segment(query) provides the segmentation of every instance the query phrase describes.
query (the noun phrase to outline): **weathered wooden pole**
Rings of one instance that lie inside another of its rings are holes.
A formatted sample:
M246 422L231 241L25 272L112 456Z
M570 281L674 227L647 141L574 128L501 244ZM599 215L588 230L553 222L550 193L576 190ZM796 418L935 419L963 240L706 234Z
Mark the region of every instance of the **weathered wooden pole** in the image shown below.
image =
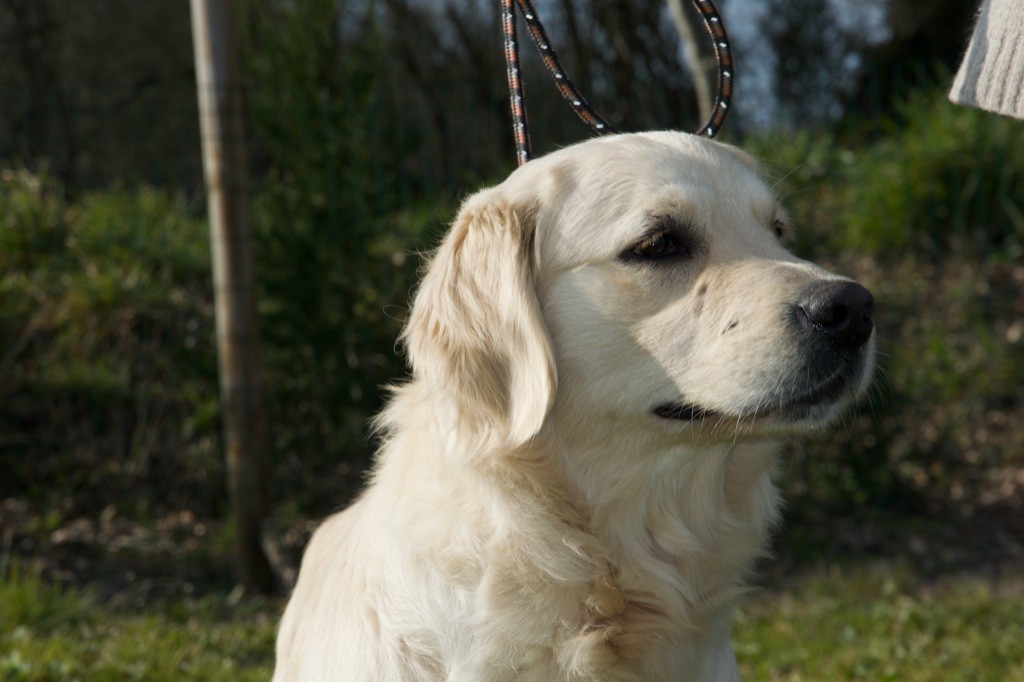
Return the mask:
M683 0L668 0L668 4L674 24L682 42L684 60L693 80L701 123L708 120L712 112L714 97L709 71L711 62L707 57L702 57L698 45L697 37L700 31L694 28L694 24L701 23L697 14L683 7Z
M266 510L266 486L261 384L259 366L259 333L254 282L242 97L231 0L190 0L204 170L210 226L221 399L231 520L233 525L238 579L249 591L268 592L274 587L273 575L260 542L260 525Z

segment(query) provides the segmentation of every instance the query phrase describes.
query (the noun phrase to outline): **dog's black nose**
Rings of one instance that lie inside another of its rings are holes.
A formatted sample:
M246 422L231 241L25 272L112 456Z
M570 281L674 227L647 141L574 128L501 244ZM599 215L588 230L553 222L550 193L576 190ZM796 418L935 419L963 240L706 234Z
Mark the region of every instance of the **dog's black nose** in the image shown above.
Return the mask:
M870 338L873 328L873 296L869 290L853 282L832 280L814 283L805 293L797 304L798 316L803 324L818 332L826 334L838 347L852 350L860 347Z

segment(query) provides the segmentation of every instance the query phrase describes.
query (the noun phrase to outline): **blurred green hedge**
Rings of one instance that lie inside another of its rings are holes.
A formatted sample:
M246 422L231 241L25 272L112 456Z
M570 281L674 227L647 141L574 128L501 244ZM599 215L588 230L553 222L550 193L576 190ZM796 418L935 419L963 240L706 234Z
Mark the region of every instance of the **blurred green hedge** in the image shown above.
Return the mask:
M195 206L153 188L87 194L69 203L48 176L8 169L0 183L0 377L0 463L4 494L30 494L91 508L113 499L133 514L177 504L219 514L223 502L216 359L207 225ZM276 494L289 487L301 497L351 494L370 455L364 423L381 402L378 386L403 374L393 348L418 263L414 245L430 240L425 227L439 228L441 208L426 207L394 213L364 226L353 240L316 224L317 216L293 215L283 220L275 189L255 196L256 251L263 334L263 361Z
M60 188L43 173L35 176L23 170L5 170L0 177L0 349L0 447L6 495L16 492L58 499L74 491L99 504L106 495L122 497L130 509L144 510L161 497L160 485L188 489L188 497L220 498L218 477L216 366L212 348L212 311L207 229L193 214L195 209L161 191L114 189L65 202Z
M876 293L879 370L868 400L832 432L791 450L795 464L789 469L796 514L820 512L860 519L873 514L896 530L895 514L914 514L943 523L950 518L1010 510L1024 487L1017 472L1024 466L1024 146L1024 122L950 104L943 90L913 93L897 108L894 118L866 131L854 121L834 131L761 137L748 141L746 148L764 159L797 224L795 251L863 281Z
M915 95L900 110L901 118L876 138L836 132L766 135L744 142L747 149L767 159L797 223L796 251L864 280L877 294L882 371L869 401L830 435L794 450L790 478L797 502L839 513L852 509L929 511L946 504L966 513L1000 497L992 473L1024 462L1024 348L1024 224L1024 124L949 105L937 95ZM219 514L223 497L207 229L199 206L161 190L116 188L67 200L45 173L4 170L0 196L0 494L26 494L81 509L96 509L114 501L141 516L171 506ZM253 193L253 208L274 500L288 500L288 513L320 515L344 502L360 484L371 450L364 423L382 402L380 387L405 373L394 347L419 263L417 252L434 244L456 202L449 196L402 204L381 202L358 177L328 183L332 155L281 157ZM340 100L323 110L331 116L345 116Z
M855 248L883 259L905 257L941 259L957 253L960 258L1019 258L1024 252L1024 124L1016 120L949 103L942 91L914 91L898 106L895 118L872 124L876 131L868 135L856 121L834 131L800 132L783 136L761 135L746 141L745 148L768 161L801 229L798 246L812 254Z

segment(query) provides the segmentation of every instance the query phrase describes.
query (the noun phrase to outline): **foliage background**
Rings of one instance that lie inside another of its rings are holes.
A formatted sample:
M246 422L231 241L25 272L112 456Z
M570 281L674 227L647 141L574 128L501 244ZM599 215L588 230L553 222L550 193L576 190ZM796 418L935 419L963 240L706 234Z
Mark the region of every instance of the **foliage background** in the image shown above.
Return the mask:
M187 10L185 1L84 3L67 0L0 0L0 575L11 610L0 614L0 635L44 647L33 633L69 627L72 640L96 625L89 609L155 608L154 622L126 624L124 632L254 617L254 629L224 631L240 648L266 646L277 605L222 598L231 590L208 251ZM783 589L785 576L882 559L902 567L893 588L910 606L875 614L906 635L944 642L928 625L946 609L961 616L967 641L993 629L1019 633L1020 595L1014 592L1007 609L970 606L977 585L958 582L1015 573L1024 548L1024 123L948 104L944 94L970 24L969 2L727 1L723 10L734 37L741 82L724 138L760 156L799 225L794 250L864 282L876 293L882 368L868 401L834 430L788 446L782 471L790 507L771 563L761 569L767 586ZM313 526L358 491L373 450L364 426L383 398L379 388L405 372L395 344L423 251L433 247L462 197L511 171L513 157L495 12L486 2L398 0L240 0L237 6L244 61L271 472L272 519L285 567L294 565ZM691 81L678 60L678 43L660 0L552 0L540 4L567 66L589 98L622 129L697 128ZM544 152L585 136L532 57L525 64L535 149ZM823 615L813 609L835 581L794 598L808 630L822 632L856 606L850 601ZM61 679L15 646L0 663L14 679ZM742 622L752 647L768 647L777 632L770 605ZM937 606L909 588L924 581L958 585ZM1021 652L998 638L1000 672L1020 669ZM854 596L888 589L885 578L839 583ZM774 675L824 663L768 660ZM926 660L936 652L924 644L909 660ZM835 676L857 677L858 658Z

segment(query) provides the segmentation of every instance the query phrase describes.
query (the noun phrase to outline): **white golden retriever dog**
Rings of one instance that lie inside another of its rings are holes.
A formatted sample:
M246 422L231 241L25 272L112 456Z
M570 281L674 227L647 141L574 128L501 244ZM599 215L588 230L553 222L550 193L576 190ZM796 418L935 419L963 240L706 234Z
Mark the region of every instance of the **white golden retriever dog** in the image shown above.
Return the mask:
M413 372L378 420L385 437L369 487L350 508L329 518L312 538L278 634L276 680L412 681L733 680L739 676L729 640L729 616L778 516L779 499L771 478L777 438L826 424L867 386L873 365L872 296L865 288L793 256L778 240L787 229L783 212L750 158L732 147L682 133L660 132L597 138L531 161L500 184L468 199L425 273L403 335Z

